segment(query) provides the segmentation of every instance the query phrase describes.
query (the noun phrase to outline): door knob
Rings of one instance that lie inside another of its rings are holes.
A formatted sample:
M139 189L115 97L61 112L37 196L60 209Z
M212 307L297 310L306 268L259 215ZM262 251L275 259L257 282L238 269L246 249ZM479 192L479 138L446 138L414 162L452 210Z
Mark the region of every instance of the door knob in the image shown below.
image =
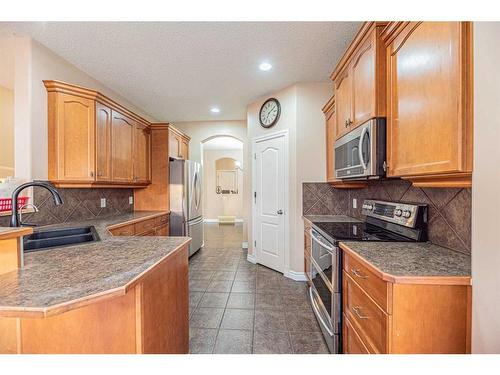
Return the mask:
M281 209L277 211L277 214L282 215L283 213L283 212Z

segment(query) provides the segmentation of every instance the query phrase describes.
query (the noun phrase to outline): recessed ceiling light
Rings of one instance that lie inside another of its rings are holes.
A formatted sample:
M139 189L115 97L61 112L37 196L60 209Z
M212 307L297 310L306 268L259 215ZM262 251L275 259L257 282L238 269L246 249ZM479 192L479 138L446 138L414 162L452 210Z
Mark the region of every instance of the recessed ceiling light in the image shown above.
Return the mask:
M213 113L219 113L220 111L220 109L216 107L212 107L210 111Z
M263 71L269 71L272 67L272 65L270 63L264 62L259 65L259 69Z

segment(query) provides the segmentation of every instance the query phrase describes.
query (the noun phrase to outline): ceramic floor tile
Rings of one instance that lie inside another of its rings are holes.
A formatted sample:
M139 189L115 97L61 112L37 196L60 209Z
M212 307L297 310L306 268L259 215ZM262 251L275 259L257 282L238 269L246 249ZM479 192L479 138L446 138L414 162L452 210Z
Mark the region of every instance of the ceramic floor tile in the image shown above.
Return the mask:
M197 306L201 299L204 293L205 292L191 291L190 290L189 297L189 302L190 306L195 307Z
M232 285L232 281L212 280L210 284L208 286L206 290L208 292L230 292L231 290Z
M242 281L234 281L231 292L242 293L254 293L255 291L255 284L254 282Z
M197 328L218 328L223 317L224 309L220 308L204 308L198 307L194 312L191 317L190 323L190 327Z
M253 348L253 354L291 354L293 353L288 332L276 332L272 331L268 332L254 331Z
M276 310L255 310L255 323L254 328L255 330L267 332L268 331L287 331L284 312Z
M252 331L236 330L224 330L220 329L218 333L214 350L214 353L219 354L250 354L252 351L252 341L253 335Z
M255 296L254 294L246 293L238 293L232 292L229 296L229 298L226 307L229 308L247 309L251 309L253 310L255 306Z
M215 293L210 292L206 292L201 299L200 304L199 302L199 307L208 307L221 308L225 308L230 293L214 292Z
M254 318L254 311L246 309L226 309L223 317L221 325L221 329L230 329L249 330L253 330Z
M190 354L208 354L212 353L215 344L217 333L217 329L190 328L189 350Z
M290 332L320 332L320 328L317 321L315 316L312 310L297 310L295 311L286 311L285 316L286 323L287 327Z
M255 308L257 309L280 310L284 310L284 305L282 296L278 294L261 294L257 293L256 296Z
M328 354L329 352L328 348L320 332L299 332L297 333L290 333L291 342L293 351L296 354Z

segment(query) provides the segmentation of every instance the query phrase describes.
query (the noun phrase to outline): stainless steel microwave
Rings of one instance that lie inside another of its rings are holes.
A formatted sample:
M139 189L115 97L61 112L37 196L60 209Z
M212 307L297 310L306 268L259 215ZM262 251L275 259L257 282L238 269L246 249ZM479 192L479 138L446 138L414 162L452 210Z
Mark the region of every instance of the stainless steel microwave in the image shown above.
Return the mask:
M368 121L357 127L347 134L337 140L334 145L335 163L335 176L339 179L358 179L379 178L385 176L386 166L386 127L385 118L375 118Z

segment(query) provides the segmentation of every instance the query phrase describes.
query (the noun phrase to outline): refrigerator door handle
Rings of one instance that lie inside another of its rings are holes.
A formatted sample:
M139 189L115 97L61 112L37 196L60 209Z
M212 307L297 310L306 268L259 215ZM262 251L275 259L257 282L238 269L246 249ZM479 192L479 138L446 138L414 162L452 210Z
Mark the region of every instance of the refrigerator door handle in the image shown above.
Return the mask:
M192 221L188 222L188 226L192 226L197 225L203 222L203 217L199 217L199 218Z

